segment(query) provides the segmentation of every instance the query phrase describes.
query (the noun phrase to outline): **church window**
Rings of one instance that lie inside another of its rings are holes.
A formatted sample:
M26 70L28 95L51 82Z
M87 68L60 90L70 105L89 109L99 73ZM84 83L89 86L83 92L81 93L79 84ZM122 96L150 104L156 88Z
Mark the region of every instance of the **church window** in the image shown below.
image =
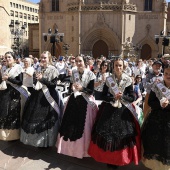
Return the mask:
M52 0L52 11L59 11L59 0Z
M146 11L152 11L152 0L145 0L145 4L144 9Z

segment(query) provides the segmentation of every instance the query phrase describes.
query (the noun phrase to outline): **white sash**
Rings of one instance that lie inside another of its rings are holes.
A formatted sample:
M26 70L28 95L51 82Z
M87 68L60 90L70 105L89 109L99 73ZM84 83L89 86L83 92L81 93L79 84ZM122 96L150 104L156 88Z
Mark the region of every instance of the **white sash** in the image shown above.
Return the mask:
M122 100L118 100L117 105L115 103L111 102L111 103L113 107L117 106L118 108L122 107L121 104L121 103L130 110L130 111L133 115L137 121L139 121L138 118L138 114L137 114L135 109L132 104L133 103L126 103L126 102ZM109 86L110 92L115 95L119 93L120 91L118 86L116 82L115 83L112 77L108 77L107 80L107 82Z
M170 91L166 86L161 83L157 83L156 85L160 91L162 95L162 97L166 97L170 102Z
M7 80L8 84L9 84L18 91L27 99L30 95L30 94L27 89L27 87L23 86L19 86L8 81Z
M72 74L73 76L73 83L76 83L81 84L81 82L79 74L77 70L74 70ZM73 89L74 94L75 98L80 95L81 95L81 92L80 92L75 89Z
M74 93L74 96L77 97L78 95L82 95L87 102L87 103L91 105L93 109L97 109L96 104L92 101L90 101L89 96L86 94L82 92L80 92L76 90L73 89ZM73 75L72 73L73 77L73 81L74 83L78 83L81 84L81 82L79 74L77 70L74 70Z
M118 94L120 92L119 88L117 84L113 79L111 76L106 79L107 83L109 86L110 91L113 96ZM113 107L116 107L121 108L122 106L121 101L119 100L117 100L113 103L112 101L111 103Z
M50 94L50 93L46 85L43 84L42 89L43 92L46 98L49 103L54 109L57 113L59 118L61 117L59 117L60 115L60 109L58 105L55 101Z

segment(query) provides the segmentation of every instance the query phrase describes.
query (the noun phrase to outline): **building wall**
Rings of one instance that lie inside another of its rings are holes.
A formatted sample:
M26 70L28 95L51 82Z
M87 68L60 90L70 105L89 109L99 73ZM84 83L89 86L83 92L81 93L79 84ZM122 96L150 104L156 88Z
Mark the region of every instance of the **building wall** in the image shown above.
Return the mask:
M9 19L10 14L9 13L9 3L5 0L4 1L2 0L0 2L0 24L1 22L0 27L1 32L0 37L0 55L4 55L5 53L6 52L12 49L10 49L10 43L11 45L10 40L11 42L10 37L10 33L8 24L10 20Z
M15 25L15 21L19 21L20 23L19 28L21 31L21 27L25 24L26 25L25 29L25 33L24 36L20 36L21 40L21 44L20 49L22 49L24 45L27 45L28 47L28 33L29 35L28 28L28 24L31 23L38 23L39 21L39 13L38 15L39 9L39 5L37 4L31 3L25 0L0 0L0 19L1 23L0 28L1 32L0 39L0 55L4 54L5 52L11 50L12 52L11 46L14 42L14 36L12 35L11 34L9 26L11 23L11 21L13 25ZM27 17L30 16L30 19ZM23 17L26 16L26 18Z

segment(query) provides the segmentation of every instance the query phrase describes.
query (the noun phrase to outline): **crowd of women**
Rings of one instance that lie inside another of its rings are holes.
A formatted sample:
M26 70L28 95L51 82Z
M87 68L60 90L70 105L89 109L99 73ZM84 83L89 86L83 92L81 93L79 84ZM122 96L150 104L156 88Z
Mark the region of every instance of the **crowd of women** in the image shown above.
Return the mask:
M0 80L0 140L10 141L19 139L22 143L38 147L47 147L56 146L58 153L74 157L81 158L90 156L99 162L106 163L109 169L116 169L120 166L128 165L133 162L137 165L141 159L145 166L153 170L170 170L170 89L170 66L168 62L169 58L164 56L161 60L155 59L151 59L145 62L141 60L137 61L135 66L131 62L123 60L121 57L115 57L114 60L108 60L104 57L97 59L95 64L91 58L80 55L75 57L71 56L68 63L62 63L64 58L61 56L56 64L49 51L44 51L40 57L40 62L38 67L34 68L31 57L23 60L23 66L17 62L14 53L8 51L2 60ZM56 88L57 83L65 80L65 78L70 81L69 96L67 101L64 105L61 94ZM67 73L62 71L62 65L66 65Z

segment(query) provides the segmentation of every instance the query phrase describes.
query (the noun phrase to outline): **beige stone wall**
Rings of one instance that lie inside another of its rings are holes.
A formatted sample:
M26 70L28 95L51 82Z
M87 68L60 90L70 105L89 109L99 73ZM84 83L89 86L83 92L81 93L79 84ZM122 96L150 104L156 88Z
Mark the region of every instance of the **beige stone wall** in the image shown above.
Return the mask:
M9 34L10 36L9 25L9 5L8 1L4 0L1 0L0 3L0 30L1 34L0 35L0 55L2 55L6 52L10 50L11 40Z
M39 24L29 24L29 54L34 55L32 56L40 58L39 57L39 44L40 46L39 41Z

